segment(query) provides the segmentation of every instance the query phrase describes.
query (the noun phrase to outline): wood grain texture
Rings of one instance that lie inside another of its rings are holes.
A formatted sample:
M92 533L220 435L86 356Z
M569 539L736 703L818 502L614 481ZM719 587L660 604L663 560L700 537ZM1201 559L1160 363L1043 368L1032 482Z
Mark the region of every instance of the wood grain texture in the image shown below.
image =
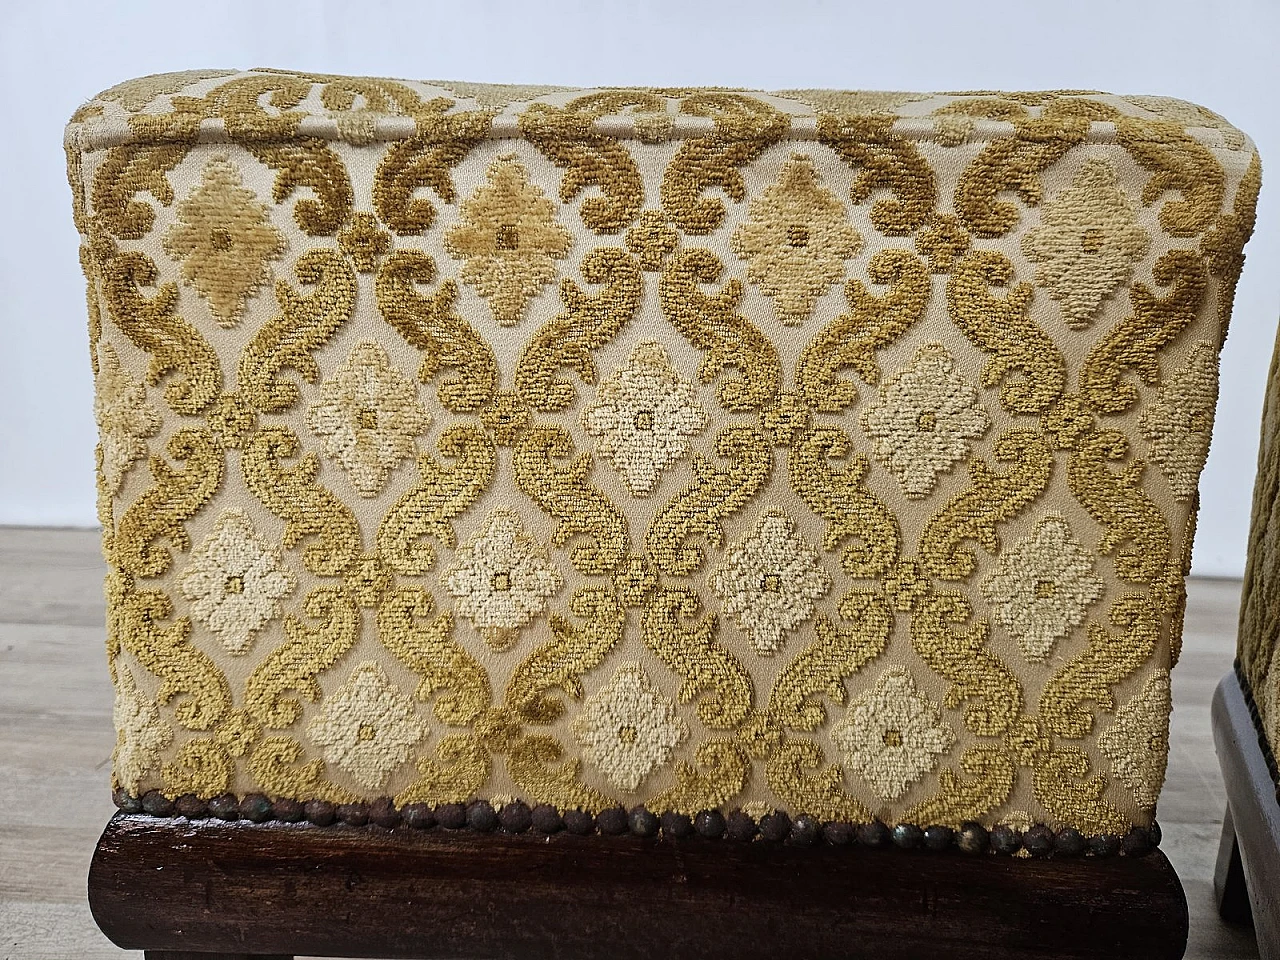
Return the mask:
M1280 811L1275 786L1268 771L1243 691L1235 674L1231 673L1222 679L1215 693L1212 706L1213 732L1227 793L1231 824L1238 847L1260 957L1264 960L1280 960L1280 901L1275 894L1280 888ZM1216 886L1230 897L1230 861L1228 857L1225 874L1221 868L1224 858L1220 855ZM1228 898L1227 913L1237 912L1231 903Z
M103 579L106 570L101 551L101 533L96 529L7 528L0 528L0 614L6 621L81 626L102 626L104 622Z
M588 960L605 954L616 960L707 958L774 960L778 955L831 958L1010 957L1157 959L1182 957L1187 935L1187 908L1177 877L1163 855L1103 860L1037 860L944 853L656 838L510 835L365 827L230 823L119 815L110 820L88 876L94 918L113 941L127 948L345 955L356 952L391 958L486 958Z

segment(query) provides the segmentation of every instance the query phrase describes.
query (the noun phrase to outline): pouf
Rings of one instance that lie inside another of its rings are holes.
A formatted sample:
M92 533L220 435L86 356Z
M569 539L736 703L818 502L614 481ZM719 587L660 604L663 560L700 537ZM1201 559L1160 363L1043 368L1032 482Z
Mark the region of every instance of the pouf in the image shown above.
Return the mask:
M1246 567L1242 592L1235 669L1219 683L1212 705L1213 732L1228 797L1214 883L1220 914L1229 922L1248 922L1253 926L1262 957L1280 952L1280 911L1270 893L1280 881L1280 774L1275 755L1280 743L1280 610L1280 514L1276 510L1280 491L1280 344L1277 340L1266 389Z
M99 507L107 560L108 656L117 694L114 788L125 812L203 818L422 821L475 829L694 834L826 843L877 841L1047 855L1149 850L1168 751L1169 673L1177 659L1200 472L1209 448L1222 346L1259 188L1259 159L1247 138L1215 113L1175 99L1078 91L940 94L486 86L257 71L166 74L117 85L79 109L66 132L97 385Z

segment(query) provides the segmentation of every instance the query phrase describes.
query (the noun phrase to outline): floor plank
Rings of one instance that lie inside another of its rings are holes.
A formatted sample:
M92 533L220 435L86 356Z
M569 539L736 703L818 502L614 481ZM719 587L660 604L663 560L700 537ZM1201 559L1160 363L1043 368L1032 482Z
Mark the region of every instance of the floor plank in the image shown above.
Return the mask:
M103 625L102 587L104 567L100 547L100 533L95 530L60 530L41 528L0 527L0 621L87 626Z
M111 698L103 652L102 565L96 531L0 528L0 952L5 960L114 960L141 955L116 949L95 927L84 899L85 878L94 843L111 810L106 784L112 747ZM1183 657L1174 674L1174 709L1168 779L1159 805L1165 848L1186 889L1192 921L1188 957L1194 960L1249 960L1258 956L1252 932L1228 928L1218 921L1212 899L1212 870L1225 798L1211 736L1208 707L1215 685L1232 663L1240 582L1197 578L1190 583Z

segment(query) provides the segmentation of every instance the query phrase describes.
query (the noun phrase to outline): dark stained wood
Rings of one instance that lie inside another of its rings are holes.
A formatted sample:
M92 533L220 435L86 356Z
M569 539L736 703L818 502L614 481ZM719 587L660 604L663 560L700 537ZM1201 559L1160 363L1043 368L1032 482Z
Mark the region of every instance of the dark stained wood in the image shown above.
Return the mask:
M1214 875L1214 894L1220 917L1227 923L1247 925L1252 923L1252 913L1248 897L1248 892L1230 806L1224 812L1223 826Z
M164 950L160 951L146 950L144 960L294 960L289 956L276 955L270 956L239 953L217 953L182 951L172 951Z
M1212 705L1213 732L1227 793L1229 819L1236 840L1261 960L1280 960L1280 900L1276 894L1280 887L1280 806L1245 698L1236 675L1232 673L1223 678L1215 693ZM1220 852L1214 890L1231 892L1230 857L1224 858Z
M589 960L840 958L1115 958L1181 958L1187 938L1187 905L1175 873L1161 852L1142 858L1029 860L988 855L689 839L515 835L301 824L199 821L120 815L109 821L89 874L89 903L106 936L127 949L404 958L463 958Z

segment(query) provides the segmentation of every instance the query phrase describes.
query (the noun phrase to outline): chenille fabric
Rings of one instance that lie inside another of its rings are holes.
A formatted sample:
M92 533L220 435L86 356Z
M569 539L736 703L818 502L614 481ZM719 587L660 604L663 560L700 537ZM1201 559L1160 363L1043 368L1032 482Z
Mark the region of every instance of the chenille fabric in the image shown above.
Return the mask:
M1246 569L1242 593L1238 641L1237 670L1257 711L1255 721L1273 759L1280 744L1280 665L1277 659L1280 632L1280 504L1280 343L1278 339L1272 362L1265 395Z
M125 792L436 803L519 800L562 808L806 813L825 820L1070 826L1090 835L1151 823L1168 752L1169 673L1177 658L1199 475L1208 451L1222 345L1260 183L1253 144L1219 115L1179 100L1079 92L932 94L702 89L563 89L336 77L260 69L160 75L117 85L77 110L66 139L88 300L99 426L100 510L107 559L108 657L117 692L115 786Z

